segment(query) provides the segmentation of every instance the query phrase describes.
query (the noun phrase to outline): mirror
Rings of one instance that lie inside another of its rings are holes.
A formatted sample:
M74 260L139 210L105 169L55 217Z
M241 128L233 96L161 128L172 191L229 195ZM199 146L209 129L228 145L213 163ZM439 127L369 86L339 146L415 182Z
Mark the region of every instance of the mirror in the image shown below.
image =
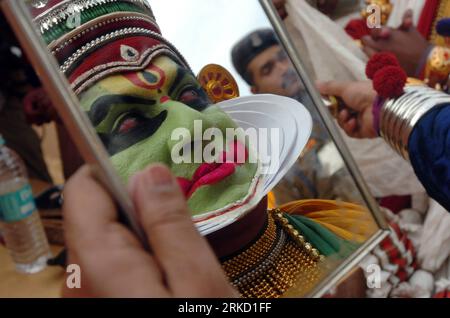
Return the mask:
M230 279L244 297L307 297L323 295L351 270L364 255L383 238L386 225L330 115L323 107L311 81L269 1L216 1L213 7L206 0L174 1L91 1L89 6L82 2L30 1L4 1L5 12L10 21L14 16L17 35L27 45L22 48L43 79L55 78L55 59L69 83L43 81L54 101L55 91L68 91L66 100L55 104L64 122L60 124L61 156L67 178L81 163L71 139L76 142L95 130L96 137L87 141L97 152L97 161L105 161L102 152L107 153L118 176L125 184L130 176L153 162L162 162L171 168L185 194L197 228L208 239ZM229 139L185 140L186 135L200 131L200 138L204 137L207 129L219 134L238 127L259 129L254 146L248 136L238 134ZM74 102L83 114L75 125L72 118L61 114ZM40 38L28 42L24 41L31 14ZM210 155L196 162L196 155L212 145ZM276 132L275 137L259 135L261 130ZM37 54L43 43L48 47L47 55ZM266 166L260 143L266 144L265 153L269 160ZM286 271L272 271L278 266ZM269 285L267 278L278 283ZM217 63L229 69L218 68ZM85 126L88 118L90 127Z

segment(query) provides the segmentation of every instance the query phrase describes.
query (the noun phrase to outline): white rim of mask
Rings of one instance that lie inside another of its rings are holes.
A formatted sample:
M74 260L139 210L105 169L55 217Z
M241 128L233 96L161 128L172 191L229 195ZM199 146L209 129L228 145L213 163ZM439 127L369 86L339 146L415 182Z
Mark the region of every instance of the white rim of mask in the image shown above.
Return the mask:
M257 172L250 188L251 193L241 200L218 210L199 215L192 218L201 234L206 235L221 229L240 219L253 209L281 180L298 159L308 142L311 135L313 122L310 113L303 104L292 98L268 94L262 94L251 96L242 97L215 104L231 117L237 125L245 130L252 128L257 130L257 145L259 162ZM241 205L236 209L231 208L237 205Z

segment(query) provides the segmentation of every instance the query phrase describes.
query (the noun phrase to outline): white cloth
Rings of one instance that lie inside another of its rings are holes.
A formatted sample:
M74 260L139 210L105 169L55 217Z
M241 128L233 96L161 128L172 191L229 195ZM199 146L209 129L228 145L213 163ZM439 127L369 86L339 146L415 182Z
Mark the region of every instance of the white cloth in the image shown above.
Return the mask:
M450 259L447 259L444 263L440 270L435 274L435 294L441 292L446 291L450 291Z
M429 298L433 295L434 287L434 279L432 274L426 271L422 270L417 270L413 275L409 281L400 283L397 287L392 290L390 296L394 298Z
M369 270L374 264L380 266L380 286L373 286L367 289L366 294L368 298L387 298L389 295L393 287L389 280L392 275L392 273L388 271L383 270L380 263L378 258L374 254L369 254L360 262L359 266L363 271L367 282L370 280L370 276L373 275L373 272Z
M385 296L407 298L430 297L437 293L450 288L450 214L437 203L433 200L430 200L428 212L424 218L422 214L415 210L410 209L402 211L396 215L385 209L383 210L388 220L397 223L402 231L412 242L417 252L416 258L420 269L415 272L407 282L395 283L395 274L396 269L386 265L382 266L384 273L389 275L388 279L382 281L382 286L381 290L375 291L368 291L368 297L383 297L389 289L389 294ZM373 262L375 254L383 262L383 252L377 247L373 252L370 260ZM361 263L360 266L367 266L367 257L365 263Z
M306 51L300 51L302 57L307 56L314 57L311 61L313 72L311 75L313 79L328 80L344 78L348 80L353 79L361 79L364 75L367 58L357 45L351 39L342 28L337 27L336 23L303 0L287 0L287 9L289 16L285 21L294 44L298 45L301 40L300 49L306 49Z
M367 57L343 29L325 15L312 7L303 0L287 0L287 8L289 15L285 22L286 27L312 80L337 80L346 81L367 79L365 75L365 66L367 62ZM415 175L410 165L394 152L382 139L362 140L347 137L342 130L343 137L355 159L373 195L379 197L394 195L422 195L426 192Z
M417 255L419 262L422 268L433 273L440 269L450 255L450 213L435 201L430 199L430 207L424 222Z

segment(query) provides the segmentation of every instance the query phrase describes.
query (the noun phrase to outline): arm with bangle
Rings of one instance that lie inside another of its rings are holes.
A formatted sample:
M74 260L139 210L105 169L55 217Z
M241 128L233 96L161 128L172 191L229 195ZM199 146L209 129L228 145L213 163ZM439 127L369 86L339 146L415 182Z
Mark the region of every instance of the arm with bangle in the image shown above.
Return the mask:
M378 97L374 104L373 111L374 126L382 138L400 155L411 163L417 176L430 195L450 212L450 95L424 86L407 86L404 93L399 97L382 101Z

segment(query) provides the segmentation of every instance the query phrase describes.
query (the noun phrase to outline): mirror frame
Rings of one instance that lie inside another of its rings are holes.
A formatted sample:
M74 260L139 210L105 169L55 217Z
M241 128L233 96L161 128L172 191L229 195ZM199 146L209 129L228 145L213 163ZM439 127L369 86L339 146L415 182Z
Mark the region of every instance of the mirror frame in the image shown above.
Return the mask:
M389 234L389 229L388 224L376 201L370 192L355 161L343 139L330 113L325 105L321 96L310 79L302 62L300 54L295 47L272 1L273 0L259 0L277 35L281 43L289 56L311 99L332 140L336 146L347 168L379 228L377 232L350 256L346 259L327 275L307 296L317 298L322 296L330 289L334 286L349 272L372 250Z
M56 101L55 105L66 126L74 140L82 156L91 167L96 175L117 200L125 214L133 213L133 207L130 199L126 194L125 187L118 177L109 161L109 157L92 127L89 120L78 106L78 100L63 74L59 72L56 63L50 56L46 47L41 38L23 1L13 0L0 0L1 8L19 40L33 67L39 75L52 100ZM378 244L388 235L388 225L376 202L370 193L355 162L323 102L321 97L308 77L299 55L292 43L286 30L271 0L259 0L267 16L305 86L325 126L342 157L350 173L380 229L354 253L326 276L306 297L321 297L340 281L351 270ZM131 227L145 245L147 241L139 226L130 220L125 220ZM72 123L75 120L82 123L82 129ZM80 136L83 140L79 141Z

